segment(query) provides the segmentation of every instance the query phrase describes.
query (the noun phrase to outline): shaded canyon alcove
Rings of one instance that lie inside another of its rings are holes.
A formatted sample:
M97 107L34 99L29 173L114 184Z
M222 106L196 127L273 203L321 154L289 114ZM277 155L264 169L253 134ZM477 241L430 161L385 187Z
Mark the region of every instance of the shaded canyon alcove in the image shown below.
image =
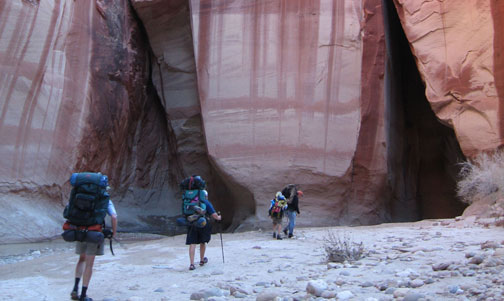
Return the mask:
M149 62L152 71L151 78L168 125L172 134L171 139L168 143L173 150L177 164L173 166L179 170L179 182L185 177L197 174L203 177L207 183L209 197L216 209L221 211L223 218L223 227L232 230L239 226L245 218L255 214L252 195L246 188L239 184L217 166L208 155L208 149L205 136L197 83L198 82L195 64L195 55L189 1L172 1L168 4L163 1L131 1L133 9L138 17L138 21L145 30L145 34L149 44L151 58ZM153 216L152 227L159 229L164 229L162 233L173 234L177 229L173 227L173 218L166 219L161 216L166 213L160 212L160 217ZM177 204L181 194L177 193L169 203ZM177 210L179 206L175 205Z
M456 198L456 182L459 170L459 163L465 160L452 128L442 124L433 112L425 95L425 87L420 75L408 41L405 36L395 8L392 1L384 0L384 16L387 51L386 76L386 114L385 119L387 123L388 165L389 184L391 189L390 211L392 221L412 221L431 218L446 218L460 215L466 206Z

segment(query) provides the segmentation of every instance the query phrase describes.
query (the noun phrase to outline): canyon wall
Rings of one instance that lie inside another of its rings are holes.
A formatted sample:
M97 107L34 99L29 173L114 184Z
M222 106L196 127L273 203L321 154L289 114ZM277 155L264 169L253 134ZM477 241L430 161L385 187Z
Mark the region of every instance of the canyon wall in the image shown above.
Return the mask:
M296 183L306 194L301 200L300 226L363 224L454 216L464 210L454 193L458 161L501 146L503 133L501 100L504 87L500 50L503 38L500 19L504 10L497 0L431 2L364 0L359 1L303 0L212 1L208 0L0 1L0 227L0 243L41 239L59 235L63 221L62 212L70 190L69 175L77 171L101 171L109 176L121 230L172 234L184 232L173 223L180 210L179 182L188 175L200 174L207 180L210 199L222 213L227 231L271 227L267 212L270 198L287 183Z
M502 78L503 61L501 51L504 37L502 29L502 14L504 10L502 2L494 0L461 1L416 1L394 0L395 5L403 28L411 47L417 66L425 85L425 93L436 116L445 124L454 129L459 143L466 156L473 156L481 151L493 151L504 143L503 133L504 129L502 104L504 82Z
M305 209L307 218L298 222L302 225L379 222L386 219L384 188L386 170L383 113L383 92L384 36L380 1L347 2L319 1L257 1L253 2L179 1L148 1L136 0L131 2L145 27L153 53L153 82L162 97L162 103L176 133L179 155L188 167L197 160L197 173L209 174L211 199L227 213L227 224L244 229L270 224L267 214L270 198L287 183L298 183L310 196ZM206 157L200 156L199 142L183 143L185 137L196 137L200 124L204 130Z
M215 167L253 193L257 219L267 221L268 200L287 183L298 183L307 196L302 211L309 218L299 220L300 225L321 225L354 222L370 223L384 220L383 196L380 190L383 186L386 170L383 121L380 112L383 112L383 70L384 44L380 1L262 1L248 2L236 1L222 2L192 0L191 7L195 58L197 70L199 96L209 156Z
M148 228L147 218L155 210L173 210L168 201L174 194L172 187L178 183L176 163L169 142L172 134L156 92L149 80L148 47L145 36L126 1L0 1L0 104L1 108L0 127L0 242L21 241L51 237L60 233L63 220L62 211L70 190L69 177L74 171L100 171L108 175L111 182L113 198L122 216L122 228Z

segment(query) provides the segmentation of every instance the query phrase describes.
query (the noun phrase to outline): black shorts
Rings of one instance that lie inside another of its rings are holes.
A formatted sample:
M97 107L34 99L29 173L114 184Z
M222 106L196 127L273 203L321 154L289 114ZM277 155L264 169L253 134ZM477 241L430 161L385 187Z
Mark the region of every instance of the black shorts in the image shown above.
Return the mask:
M212 227L210 222L208 222L206 226L203 228L198 228L194 226L188 227L188 230L186 240L186 245L196 244L207 243L210 241L211 237Z

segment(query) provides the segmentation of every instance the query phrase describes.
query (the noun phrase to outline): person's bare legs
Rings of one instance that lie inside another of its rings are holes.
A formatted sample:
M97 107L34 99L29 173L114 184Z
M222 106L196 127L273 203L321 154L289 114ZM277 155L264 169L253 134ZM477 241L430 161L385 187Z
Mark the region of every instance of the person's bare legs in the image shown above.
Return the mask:
M80 254L75 270L75 282L71 294L72 299L76 300L78 297L79 282L82 277L85 266L86 256L85 254Z
M95 255L86 255L85 258L85 268L83 278L83 286L88 287L92 274L93 267L95 258Z
M86 256L85 254L81 254L79 257L78 263L77 263L75 271L75 278L82 278L82 276L84 269L85 266Z
M194 260L195 254L196 244L191 244L189 247L190 264L192 265L194 264Z
M80 275L83 274L83 276L82 280L83 280L81 293L80 298L80 300L87 300L87 293L88 285L89 285L92 274L93 267L95 258L95 255L91 255L87 254L87 255L82 254L79 259L79 261L76 270L76 275ZM84 267L84 271L82 272L83 267ZM72 298L73 300L73 295Z
M282 226L281 223L278 223L276 226L276 232L279 234L277 234L279 237L282 230Z
M200 262L203 262L204 261L204 257L206 249L206 245L205 243L201 243L200 246Z

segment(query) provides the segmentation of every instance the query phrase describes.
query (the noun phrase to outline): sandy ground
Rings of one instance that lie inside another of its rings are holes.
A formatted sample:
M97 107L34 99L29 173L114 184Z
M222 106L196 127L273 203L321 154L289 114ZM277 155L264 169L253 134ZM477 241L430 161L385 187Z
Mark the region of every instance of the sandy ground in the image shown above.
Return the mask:
M207 249L208 264L193 271L188 270L189 262L185 236L165 237L145 240L145 236L119 235L123 244L114 243L115 256L111 255L108 247L105 255L97 258L88 294L95 300L186 300L202 298L209 300L370 300L504 300L504 228L486 228L461 220L449 219L360 227L310 228L296 229L294 239L274 240L269 232L247 232L222 235L224 248L225 263L223 263L220 236L213 235ZM68 300L74 277L74 267L77 259L72 244L58 240L50 242L32 244L0 246L0 300ZM323 243L329 232L355 242L363 242L366 253L365 257L353 263L327 263Z

